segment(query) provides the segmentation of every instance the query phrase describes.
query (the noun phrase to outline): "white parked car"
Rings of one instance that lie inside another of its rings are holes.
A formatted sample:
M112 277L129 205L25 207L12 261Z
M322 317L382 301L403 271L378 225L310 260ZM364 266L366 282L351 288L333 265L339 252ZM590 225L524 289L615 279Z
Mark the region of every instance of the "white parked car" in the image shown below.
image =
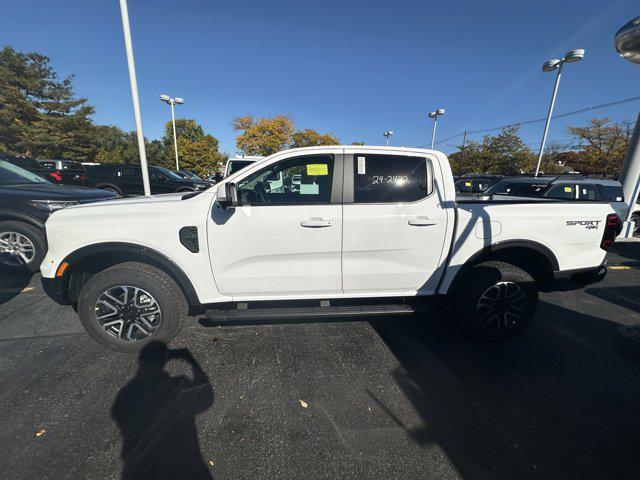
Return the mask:
M41 266L44 288L59 303L75 305L85 329L100 342L122 351L136 351L153 339L168 341L177 333L188 313L204 313L217 320L231 319L407 313L426 309L435 297L450 301L452 315L478 337L493 339L507 338L520 330L533 318L540 290L566 289L598 281L605 275L605 254L620 229L619 219L607 202L540 201L533 199L507 201L455 200L454 180L445 154L423 149L352 146L332 146L288 150L254 162L211 189L200 192L133 198L67 208L52 215L46 223L49 250Z

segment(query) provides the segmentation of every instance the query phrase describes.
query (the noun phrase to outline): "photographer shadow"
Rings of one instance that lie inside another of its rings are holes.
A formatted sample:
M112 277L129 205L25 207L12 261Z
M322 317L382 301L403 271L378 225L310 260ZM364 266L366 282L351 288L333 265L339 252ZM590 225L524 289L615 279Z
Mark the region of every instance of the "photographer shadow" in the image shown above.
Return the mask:
M123 464L122 479L154 479L173 478L212 479L211 474L201 455L195 419L196 415L207 410L213 404L213 391L207 376L188 349L169 350L163 342L151 342L142 349L139 355L138 372L118 393L111 408L111 414L123 437L121 456ZM174 359L184 361L191 366L192 378L183 375L172 376L164 370L167 362Z

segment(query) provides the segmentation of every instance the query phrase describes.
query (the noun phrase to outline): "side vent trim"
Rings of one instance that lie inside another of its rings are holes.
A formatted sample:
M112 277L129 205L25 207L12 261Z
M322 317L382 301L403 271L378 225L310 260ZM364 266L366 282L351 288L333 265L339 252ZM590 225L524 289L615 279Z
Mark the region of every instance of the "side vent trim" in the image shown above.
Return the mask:
M198 253L199 251L198 228L194 226L185 226L180 229L179 234L179 238L181 243L185 248L193 253Z

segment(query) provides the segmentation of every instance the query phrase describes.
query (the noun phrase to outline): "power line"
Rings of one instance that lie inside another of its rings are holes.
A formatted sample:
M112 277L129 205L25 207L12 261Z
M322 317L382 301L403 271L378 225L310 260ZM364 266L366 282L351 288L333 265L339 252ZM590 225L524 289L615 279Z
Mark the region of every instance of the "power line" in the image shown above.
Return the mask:
M569 112L553 115L552 118L558 118L565 117L589 111L608 107L632 102L640 100L640 96L636 96L603 104L596 105ZM542 118L532 119L501 126L470 131L466 131L467 135L487 132L505 129L510 127L526 125L546 121L546 117ZM443 143L458 137L463 136L465 131L435 142L437 144Z

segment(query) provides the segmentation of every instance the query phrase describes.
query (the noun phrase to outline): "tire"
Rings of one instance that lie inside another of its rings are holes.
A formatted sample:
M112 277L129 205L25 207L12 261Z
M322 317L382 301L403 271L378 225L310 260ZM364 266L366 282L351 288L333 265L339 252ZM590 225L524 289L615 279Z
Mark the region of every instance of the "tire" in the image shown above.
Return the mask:
M78 311L81 323L87 332L100 343L114 350L124 352L136 352L152 341L170 342L180 330L187 315L188 305L182 292L170 276L158 269L146 264L135 262L127 262L114 265L91 277L82 288L78 298ZM131 305L133 298L138 305ZM127 288L127 297L123 287ZM145 316L142 321L140 315Z
M26 270L32 273L38 271L47 250L46 238L44 232L35 226L19 221L0 221L0 251L5 250L0 255L0 266L14 270ZM8 249L12 249L15 253L8 253Z
M633 225L633 233L638 234L640 234L640 212L636 212L635 214L634 212L630 218L630 220Z
M535 280L525 271L508 263L496 261L488 261L468 268L456 285L451 300L458 320L465 332L484 340L501 340L514 336L530 323L536 311L538 300L538 290Z

